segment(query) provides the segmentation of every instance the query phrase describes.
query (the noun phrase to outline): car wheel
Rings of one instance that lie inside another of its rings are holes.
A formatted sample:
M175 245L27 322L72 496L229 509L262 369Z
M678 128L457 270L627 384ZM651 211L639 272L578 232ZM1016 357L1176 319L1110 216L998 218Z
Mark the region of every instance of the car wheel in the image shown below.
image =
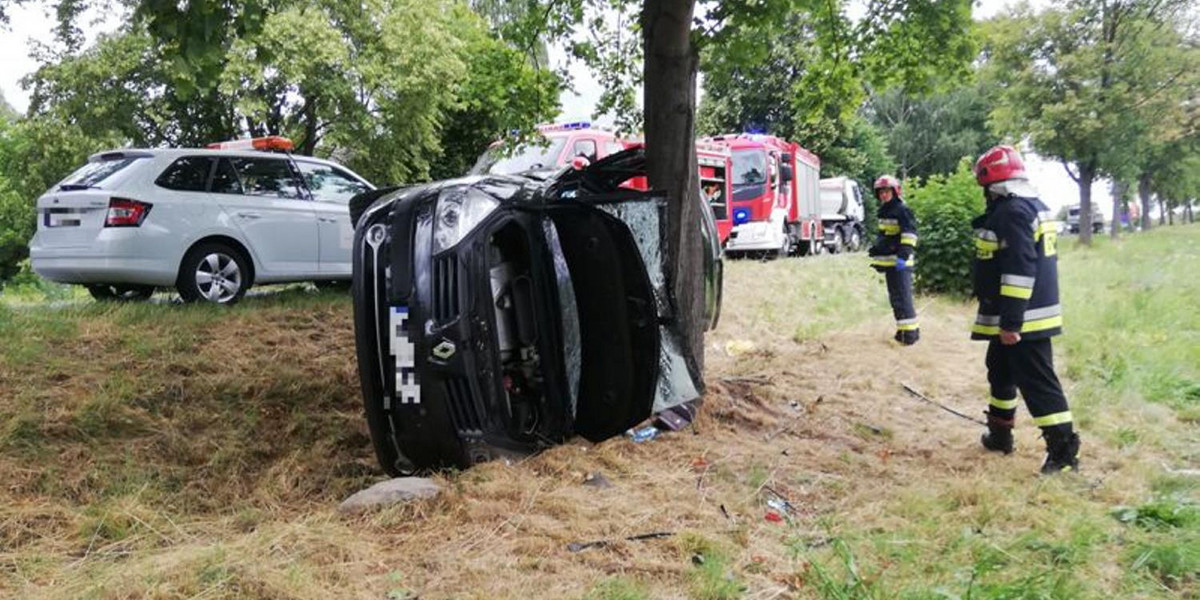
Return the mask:
M177 286L181 297L185 302L205 301L220 304L234 304L243 297L251 284L247 262L242 253L224 244L218 242L198 245L187 253L182 262Z
M91 296L98 301L141 301L149 299L156 289L152 286L113 284L92 284L86 286Z

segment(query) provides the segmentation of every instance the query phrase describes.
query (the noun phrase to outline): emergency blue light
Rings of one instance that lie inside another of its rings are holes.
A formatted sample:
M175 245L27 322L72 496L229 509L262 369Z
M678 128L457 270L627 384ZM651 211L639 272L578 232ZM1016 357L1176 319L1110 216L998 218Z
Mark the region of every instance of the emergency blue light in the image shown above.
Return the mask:
M739 225L750 221L750 214L748 209L740 208L733 211L733 225Z
M539 126L539 130L543 131L564 131L588 129L591 127L591 123L586 121L581 121L577 122L545 125Z

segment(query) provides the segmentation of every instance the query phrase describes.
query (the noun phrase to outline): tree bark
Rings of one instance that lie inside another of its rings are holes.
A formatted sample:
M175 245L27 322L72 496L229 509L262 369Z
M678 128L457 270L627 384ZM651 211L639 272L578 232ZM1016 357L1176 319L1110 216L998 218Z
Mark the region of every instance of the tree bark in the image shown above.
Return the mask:
M693 201L699 194L694 136L698 55L691 38L695 0L645 0L641 17L644 55L644 98L645 132L648 178L651 188L665 190L668 195L668 275L671 279L686 345L695 360L695 379L699 382L703 366L704 292L702 241L698 233L699 205Z
M302 111L304 126L304 138L301 143L297 148L297 153L301 155L312 156L315 151L315 147L319 139L318 136L319 118L317 108L317 97L309 97L306 101Z
M1090 245L1092 236L1092 184L1096 175L1096 166L1093 160L1079 165L1078 181L1080 203L1079 226L1079 240L1081 244Z
M1152 206L1151 191L1151 182L1149 173L1144 173L1139 177L1138 184L1138 193L1142 211L1142 224L1143 230L1148 230L1152 228L1153 222L1150 214Z

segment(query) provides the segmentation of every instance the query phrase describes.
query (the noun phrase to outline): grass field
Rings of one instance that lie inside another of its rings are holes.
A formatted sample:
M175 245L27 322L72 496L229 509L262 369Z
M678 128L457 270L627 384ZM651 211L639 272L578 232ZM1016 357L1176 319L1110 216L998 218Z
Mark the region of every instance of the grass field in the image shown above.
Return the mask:
M618 438L596 446L577 441L514 464L495 463L438 476L447 491L438 499L352 518L336 513L337 502L379 477L361 419L348 297L293 289L248 300L230 310L201 306L96 304L64 292L50 308L25 295L0 307L0 598L583 598L603 600L662 598L947 599L1200 598L1200 228L1178 226L1081 251L1062 245L1067 332L1055 345L1084 441L1081 474L1037 478L1043 447L1026 413L1018 416L1018 451L1010 457L987 455L978 445L979 427L911 398L900 387L904 381L966 414L980 414L986 404L982 346L966 339L974 307L952 299L920 298L923 341L913 349L895 346L882 281L855 255L729 264L723 322L707 341L709 393L696 429L639 444ZM765 518L777 494L791 502L779 523ZM613 483L607 490L581 485L595 471ZM569 542L618 541L573 554ZM670 537L635 542L622 537L669 531Z

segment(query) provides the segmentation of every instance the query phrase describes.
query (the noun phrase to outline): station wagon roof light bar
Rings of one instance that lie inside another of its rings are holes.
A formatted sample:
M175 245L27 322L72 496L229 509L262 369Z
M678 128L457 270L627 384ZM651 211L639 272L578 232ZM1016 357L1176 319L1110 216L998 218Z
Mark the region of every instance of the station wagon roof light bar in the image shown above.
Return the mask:
M207 145L207 149L224 150L248 150L271 151L280 151L289 152L294 149L294 144L290 139L279 136L265 136L267 137L250 138L212 143Z

